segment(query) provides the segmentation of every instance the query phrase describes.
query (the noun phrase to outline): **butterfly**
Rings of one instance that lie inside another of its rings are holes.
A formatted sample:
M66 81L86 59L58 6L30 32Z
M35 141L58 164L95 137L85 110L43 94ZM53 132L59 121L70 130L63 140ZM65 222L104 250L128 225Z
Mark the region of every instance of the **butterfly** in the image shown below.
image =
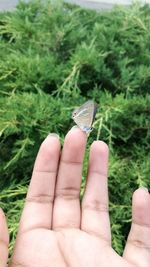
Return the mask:
M78 108L73 111L72 116L72 117L74 121L80 129L88 134L92 131L92 125L96 115L97 110L97 106L94 102L93 100L90 100L86 102Z

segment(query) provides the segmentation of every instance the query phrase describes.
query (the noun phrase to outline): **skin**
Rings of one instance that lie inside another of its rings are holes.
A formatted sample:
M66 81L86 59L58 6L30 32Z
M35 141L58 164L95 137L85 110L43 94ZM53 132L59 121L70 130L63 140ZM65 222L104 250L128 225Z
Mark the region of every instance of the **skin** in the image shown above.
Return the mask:
M131 228L125 248L123 256L119 256L111 247L111 235L108 208L108 189L107 182L108 160L108 147L103 141L95 141L91 145L87 176L87 180L83 200L81 205L79 198L81 179L83 158L87 139L86 134L77 128L73 128L66 135L62 152L59 140L56 136L49 135L42 144L39 150L35 163L32 176L21 219L13 255L8 267L96 267L150 267L150 195L146 189L142 188L135 191L133 195L132 210L132 223ZM8 233L4 214L0 210L0 231L1 235L0 242L0 267L6 266L7 255L8 251Z

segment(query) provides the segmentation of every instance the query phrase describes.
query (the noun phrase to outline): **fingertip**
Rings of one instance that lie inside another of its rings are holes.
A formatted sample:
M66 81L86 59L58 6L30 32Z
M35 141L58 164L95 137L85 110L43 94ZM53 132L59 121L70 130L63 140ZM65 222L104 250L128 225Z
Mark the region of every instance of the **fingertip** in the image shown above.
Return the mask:
M6 217L4 212L2 208L0 206L0 220L2 223L2 220L5 224L6 220Z
M48 153L50 151L54 148L55 149L59 148L60 146L59 135L58 135L54 133L49 133L48 135L44 140L41 145L40 150L44 150L43 151Z
M60 143L59 140L60 138L58 134L54 133L49 133L47 137L45 139L42 144L44 145L54 142Z
M108 157L109 151L108 147L106 143L102 141L94 141L91 146L90 149L89 167L90 170L98 171L98 170L102 173L107 177L108 169Z
M75 125L75 126L72 127L68 132L66 136L75 135L79 135L84 137L85 139L87 137L86 132L82 131L79 127Z
M133 194L133 201L132 199L133 205L133 220L140 224L145 224L150 226L150 195L147 188L138 188Z
M0 208L0 234L1 238L0 239L4 241L8 246L9 243L9 237L7 223L6 217L4 211L3 212L2 208Z
M71 146L73 150L73 146L76 150L76 148L80 148L84 146L85 146L87 138L86 134L78 127L72 127L67 134L65 138L65 143L67 146Z
M48 137L53 137L59 139L59 135L55 133L49 133L47 137L50 138Z
M145 202L146 204L148 200L149 202L149 193L147 188L145 187L141 187L137 189L136 189L133 194L133 203L137 204L135 205L139 205L141 206L145 205Z
M61 145L59 140L58 135L54 134L49 134L42 143L38 152L38 154L35 162L34 169L35 170L39 170L48 171L49 169L49 165L50 161L54 163L52 164L55 165L55 161L59 161L58 160L60 153Z
M98 141L94 141L91 146L91 151L97 154L97 153L101 155L102 157L104 156L108 157L109 151L108 145L103 141L102 141L96 140Z

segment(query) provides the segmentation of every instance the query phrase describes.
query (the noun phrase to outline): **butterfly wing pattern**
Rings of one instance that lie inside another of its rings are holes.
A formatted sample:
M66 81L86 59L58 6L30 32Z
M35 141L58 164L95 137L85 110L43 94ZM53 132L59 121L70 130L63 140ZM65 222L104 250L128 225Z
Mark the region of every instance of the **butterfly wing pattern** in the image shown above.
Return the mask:
M73 119L80 129L88 134L89 133L92 131L92 125L95 118L97 108L96 105L93 100L89 100L82 105L73 112L72 117Z

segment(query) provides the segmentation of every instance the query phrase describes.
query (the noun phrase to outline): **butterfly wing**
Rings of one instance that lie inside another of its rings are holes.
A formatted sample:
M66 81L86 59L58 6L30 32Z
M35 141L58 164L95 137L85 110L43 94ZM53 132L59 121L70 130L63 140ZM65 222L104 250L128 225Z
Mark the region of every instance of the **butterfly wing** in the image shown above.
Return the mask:
M96 114L96 107L95 103L91 100L89 100L73 112L73 118L76 124L82 129L90 129L91 127Z

